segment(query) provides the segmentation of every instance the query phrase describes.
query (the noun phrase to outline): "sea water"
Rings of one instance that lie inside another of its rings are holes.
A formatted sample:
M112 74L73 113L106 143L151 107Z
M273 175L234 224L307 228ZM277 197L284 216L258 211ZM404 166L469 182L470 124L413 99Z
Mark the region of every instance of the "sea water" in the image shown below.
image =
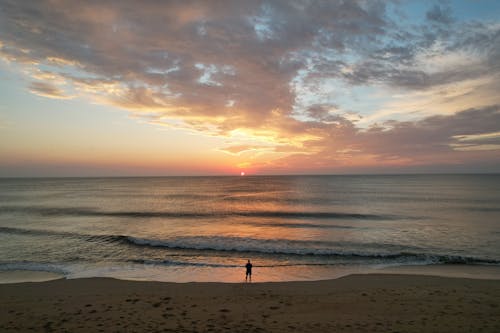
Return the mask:
M254 266L254 281L317 280L386 267L439 265L500 266L500 175L378 175L374 176L278 176L103 178L0 179L0 271L45 271L58 273L68 278L102 276L132 279L168 281L216 281L237 282L244 279L244 266L249 258Z

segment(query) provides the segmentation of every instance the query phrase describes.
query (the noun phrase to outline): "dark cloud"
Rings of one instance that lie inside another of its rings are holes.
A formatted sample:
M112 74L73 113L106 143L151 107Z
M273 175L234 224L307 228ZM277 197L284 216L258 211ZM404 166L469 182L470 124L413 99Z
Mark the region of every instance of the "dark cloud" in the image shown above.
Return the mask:
M292 161L300 165L316 164L320 167L344 168L355 161L362 161L361 165L368 163L386 165L391 163L412 165L439 164L466 164L470 157L471 151L475 151L474 156L477 162L491 160L492 152L500 152L500 134L499 130L500 118L500 106L496 105L478 109L468 109L452 115L442 116L431 116L418 121L392 121L364 130L357 128L345 118L342 123L331 125L323 129L322 139L309 141L306 146L311 154L299 154L284 158L283 161ZM496 160L500 160L497 154Z
M437 5L434 5L426 14L426 18L430 21L434 23L443 24L449 24L453 22L453 19L451 15L451 10L449 7L445 7Z
M312 119L317 122L326 123L342 123L346 121L346 119L337 113L339 108L335 105L331 105L325 104L323 105L317 104L309 107L306 111L306 115Z
M497 131L500 118L500 106L492 106L481 109L472 109L463 111L453 115L443 116L434 116L413 122L392 122L389 130L377 128L362 134L362 139L359 145L370 151L382 156L403 156L417 160L428 155L447 153L453 153L453 144L458 143L455 136L460 135L465 135L489 133Z
M53 85L49 83L43 82L31 82L29 86L29 90L33 93L37 95L49 98L60 99L65 99L72 98L72 97L64 93L64 91Z

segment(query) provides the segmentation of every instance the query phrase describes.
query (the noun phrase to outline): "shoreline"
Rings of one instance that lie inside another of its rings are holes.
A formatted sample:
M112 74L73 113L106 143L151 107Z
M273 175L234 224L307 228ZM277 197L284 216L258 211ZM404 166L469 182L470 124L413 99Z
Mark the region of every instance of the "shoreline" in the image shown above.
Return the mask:
M198 283L209 282L218 283L239 283L244 282L243 269L222 270L191 268L182 268L182 270L172 271L155 267L135 267L134 269L118 272L113 269L108 272L104 271L90 270L86 272L74 274L66 274L59 272L44 270L24 269L0 270L0 284L31 282L41 282L59 279L104 278L111 278L128 281L187 283L193 282ZM279 282L298 282L332 280L351 275L362 274L392 274L415 275L456 278L465 278L495 280L500 280L500 265L473 265L451 264L433 264L431 265L406 265L379 267L361 267L357 266L347 267L343 266L329 267L322 271L318 270L308 276L299 274L291 275L284 271L277 270L273 272L269 268L263 269L256 266L254 274L254 283ZM308 269L305 265L301 270Z
M140 332L350 332L466 332L471 331L500 332L500 281L399 274L355 274L332 280L289 282L236 283L199 282L187 283L129 281L107 278L62 279L45 282L31 282L0 285L0 328L3 332L34 331L62 331L81 332L90 331L113 332L119 331Z

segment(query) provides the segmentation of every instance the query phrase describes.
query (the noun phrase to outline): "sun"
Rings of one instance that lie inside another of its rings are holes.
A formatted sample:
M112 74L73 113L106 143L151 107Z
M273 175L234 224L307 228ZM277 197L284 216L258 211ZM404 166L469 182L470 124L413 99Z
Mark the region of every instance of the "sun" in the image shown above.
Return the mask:
M245 172L243 171L241 171L240 174L240 176L245 176Z

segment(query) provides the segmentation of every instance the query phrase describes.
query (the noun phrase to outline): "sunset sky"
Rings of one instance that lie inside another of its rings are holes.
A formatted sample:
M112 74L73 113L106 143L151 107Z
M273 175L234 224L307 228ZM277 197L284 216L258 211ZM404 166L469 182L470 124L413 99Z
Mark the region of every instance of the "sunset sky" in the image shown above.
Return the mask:
M0 0L0 177L31 176L223 175L256 174L329 174L441 172L500 172L500 0L442 1L199 1L38 1Z

